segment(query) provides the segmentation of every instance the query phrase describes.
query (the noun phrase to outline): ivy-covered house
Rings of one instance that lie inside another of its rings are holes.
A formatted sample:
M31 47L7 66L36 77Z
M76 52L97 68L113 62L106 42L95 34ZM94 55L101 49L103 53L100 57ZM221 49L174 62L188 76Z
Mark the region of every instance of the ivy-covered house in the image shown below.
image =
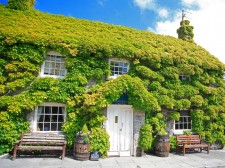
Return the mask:
M223 75L225 69L223 64L206 50L194 43L168 36L159 35L146 31L142 31L130 28L103 23L44 13L34 10L13 10L0 4L0 112L0 153L11 150L13 142L20 137L21 133L27 131L64 133L68 134L68 146L72 146L77 132L86 124L101 137L108 139L109 134L110 147L107 146L108 142L98 145L107 151L109 155L117 155L124 156L137 154L138 146L146 146L142 144L153 141L147 141L161 131L166 130L170 135L181 134L186 130L199 134L210 143L217 142L225 144L224 128L225 124L225 100ZM151 131L152 137L140 137L140 131L146 131L145 129L141 129L142 125L148 125L147 133Z

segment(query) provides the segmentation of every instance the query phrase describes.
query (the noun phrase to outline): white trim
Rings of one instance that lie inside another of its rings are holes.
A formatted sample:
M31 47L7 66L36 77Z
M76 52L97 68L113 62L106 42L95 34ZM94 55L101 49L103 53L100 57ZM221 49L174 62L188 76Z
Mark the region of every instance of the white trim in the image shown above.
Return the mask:
M176 129L176 121L174 120L173 128L173 132L175 135L179 134L183 134L183 131L190 131L190 132L193 130L188 128L189 129ZM187 117L191 119L191 115L182 115L182 111L180 112L180 116L179 121L181 117ZM191 127L192 129L192 120L190 121L191 125ZM187 122L187 127L189 123L190 122Z
M44 61L41 66L40 70L39 77L49 77L62 79L65 78L65 77L67 73L67 69L65 69L65 76L51 75L44 74L44 69L46 61L45 59ZM49 55L50 56L54 56L65 57L67 56L64 56L61 54L57 52L53 51L49 51L48 53L44 55L44 58ZM64 63L65 65L65 60Z
M127 63L128 64L127 69L127 74L130 68L130 64L128 60L115 58L110 58L108 61L108 62L111 68L111 62L118 62ZM111 73L107 78L108 79L115 79L119 76L120 76L122 75L116 74L112 75Z
M63 107L65 108L65 112L63 116L65 117L63 117L64 119L64 123L66 120L66 105L62 103L50 102L45 102L47 103L42 103L36 106L35 109L34 115L33 128L33 132L37 132L48 133L52 132L55 133L61 133L64 131L38 131L37 128L37 120L38 106L52 106Z

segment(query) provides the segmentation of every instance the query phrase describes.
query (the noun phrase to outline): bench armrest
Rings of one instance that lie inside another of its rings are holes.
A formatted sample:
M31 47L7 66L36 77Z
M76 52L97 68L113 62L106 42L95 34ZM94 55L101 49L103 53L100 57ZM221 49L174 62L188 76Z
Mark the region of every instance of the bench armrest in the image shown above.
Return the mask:
M19 145L21 141L19 140L15 142L14 141L14 145Z

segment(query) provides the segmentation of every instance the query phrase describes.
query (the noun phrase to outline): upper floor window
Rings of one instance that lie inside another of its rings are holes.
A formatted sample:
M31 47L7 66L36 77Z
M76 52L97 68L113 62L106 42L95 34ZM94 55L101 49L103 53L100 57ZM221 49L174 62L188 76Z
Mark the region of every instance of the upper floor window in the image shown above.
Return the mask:
M118 76L125 74L127 74L129 70L129 65L128 61L123 60L119 60L114 59L110 60L109 61L111 73L110 77L115 78Z
M40 131L62 131L62 125L65 121L66 113L65 106L64 104L56 103L46 103L36 107L35 114L36 120L35 129L33 130Z
M191 131L192 127L191 117L190 115L190 111L188 110L184 110L180 112L180 118L179 120L174 122L174 127L175 133L177 133L182 134L184 129L185 130Z
M63 56L59 53L51 51L52 52L48 52L46 56L45 54L45 60L43 64L42 63L41 72L41 76L48 76L58 78L62 78L66 76L67 71L65 65L65 57Z
M187 80L187 76L183 75L179 75L179 79L182 81L183 81Z

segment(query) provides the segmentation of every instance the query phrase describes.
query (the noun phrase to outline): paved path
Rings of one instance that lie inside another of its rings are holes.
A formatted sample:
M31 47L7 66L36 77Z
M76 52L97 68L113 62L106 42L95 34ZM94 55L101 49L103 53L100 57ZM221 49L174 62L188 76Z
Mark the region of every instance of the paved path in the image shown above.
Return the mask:
M7 157L2 157L0 160L0 168L225 168L225 149L222 150L211 150L209 154L203 151L202 153L190 153L183 156L171 153L168 157L159 157L152 155L148 155L141 157L114 157L103 159L99 159L99 161L79 161L72 159L74 158L66 157L63 161L58 158L32 157L19 157L14 161L11 160L11 156Z

